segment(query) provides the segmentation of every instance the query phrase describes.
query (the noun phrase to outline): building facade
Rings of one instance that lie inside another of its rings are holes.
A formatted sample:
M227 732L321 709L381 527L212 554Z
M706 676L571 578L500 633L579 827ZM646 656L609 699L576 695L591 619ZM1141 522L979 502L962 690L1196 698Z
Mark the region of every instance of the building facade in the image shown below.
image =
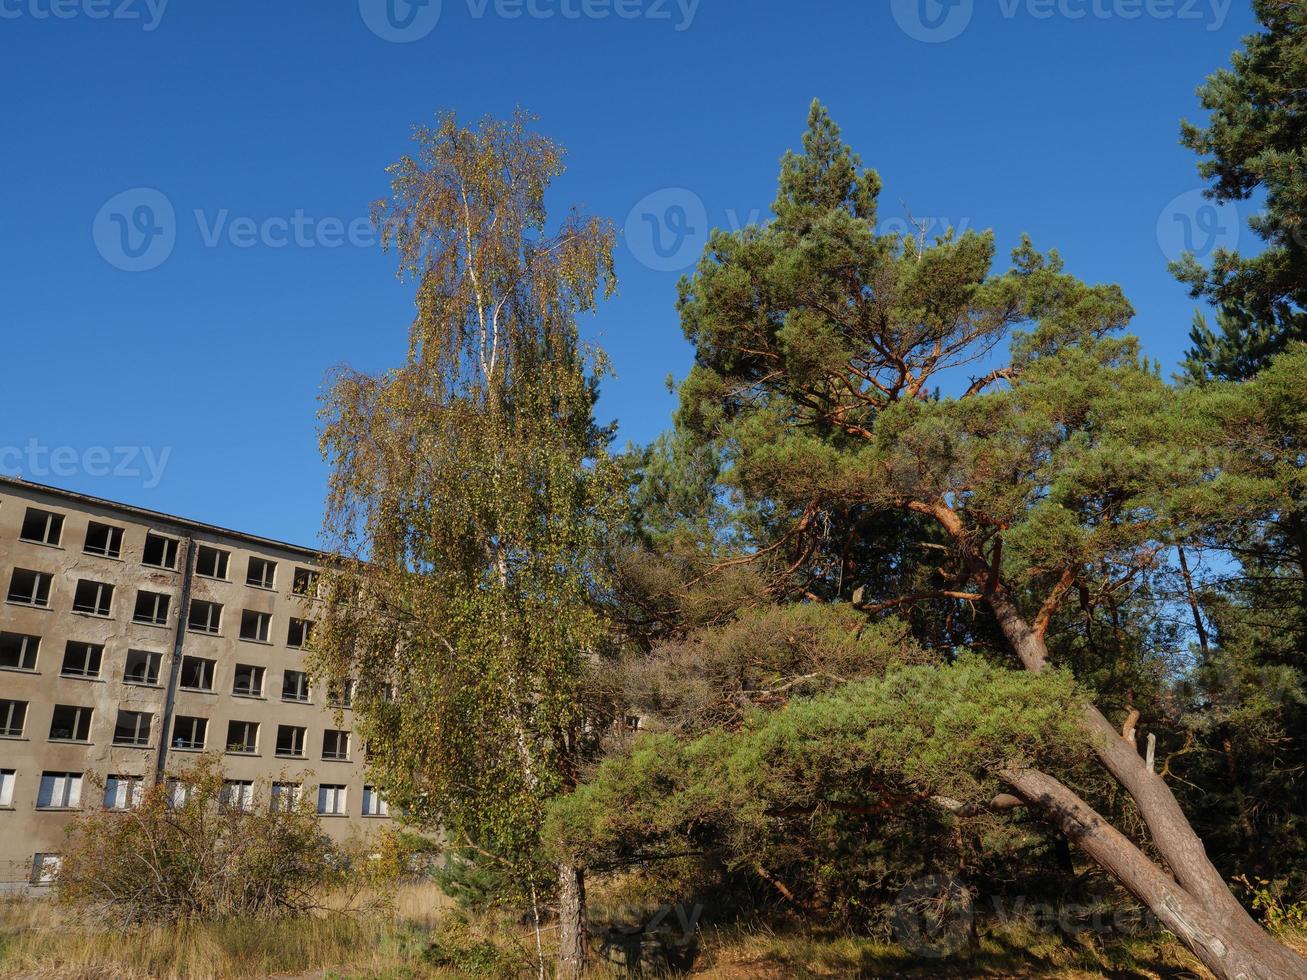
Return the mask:
M303 652L318 614L316 553L309 549L28 482L0 477L0 772L0 888L47 882L57 865L67 826L74 813L93 807L127 809L144 789L207 752L221 753L229 805L266 806L307 794L316 803L325 831L336 840L371 834L389 821L386 804L364 778L363 749L351 727L350 690L324 690L309 678Z

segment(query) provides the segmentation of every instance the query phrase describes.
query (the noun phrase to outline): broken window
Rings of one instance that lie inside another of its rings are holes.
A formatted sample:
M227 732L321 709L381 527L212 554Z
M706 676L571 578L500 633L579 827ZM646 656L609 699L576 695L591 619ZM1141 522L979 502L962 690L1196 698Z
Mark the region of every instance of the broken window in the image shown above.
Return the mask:
M364 816L384 817L388 815L388 804L377 792L376 787L369 785L364 785L363 790L362 812Z
M257 754L257 745L259 725L255 722L243 721L229 721L226 744L226 751L230 753L249 754Z
M123 678L125 683L154 686L158 684L160 671L161 653L128 649L126 657L126 665Z
M285 670L283 677L283 684L282 699L286 701L309 702L309 693L308 678L305 672L290 670Z
M250 557L248 566L246 583L250 586L266 589L274 589L276 563L262 558Z
M172 745L173 749L194 750L202 750L205 746L207 730L207 719L197 717L179 716L174 720L174 727Z
M37 655L41 638L35 636L5 632L0 634L0 668L15 670L35 670Z
M222 605L218 603L201 600L192 600L188 618L189 630L215 635L219 634L221 629Z
M323 753L322 758L326 760L344 761L349 759L349 732L337 730L326 730L324 734Z
M166 626L170 607L170 596L166 594L150 592L142 590L137 593L133 618L134 622L153 625Z
M28 507L19 536L24 541L54 546L58 546L60 542L64 519L63 515Z
M151 532L147 533L142 560L143 564L175 571L177 565L178 543L176 539L166 537Z
M23 736L27 706L27 702L23 701L0 699L0 736L17 738Z
M31 885L44 886L52 885L55 881L61 864L61 856L53 853L36 853L33 859L31 879Z
M303 757L305 753L306 728L302 727L283 725L278 725L276 755L284 757Z
M49 739L53 741L69 741L88 742L93 709L88 707L61 705L55 705L53 711Z
M51 574L18 568L14 568L7 597L9 602L31 606L48 607L52 578Z
M223 809L249 811L253 806L253 781L233 780L228 780L224 782L220 798L220 805Z
M68 677L94 678L99 676L103 656L104 646L74 641L68 641L60 675Z
M210 546L200 545L197 552L196 565L196 574L203 577L226 580L228 571L228 563L231 553Z
M271 788L271 804L270 809L274 812L290 812L298 807L302 797L302 787L300 783L292 782L273 782Z
M328 704L333 707L351 707L354 693L355 683L352 679L341 683L332 683L328 685Z
M125 810L137 808L140 804L144 790L143 780L141 776L113 775L106 779L103 805L106 810Z
M305 647L309 642L314 624L313 621L291 618L289 624L287 643L288 647L296 649Z
M80 805L80 798L82 779L82 773L54 772L43 772L38 793L37 808L74 808Z
M237 663L234 674L233 695L262 697L265 671L265 667Z
M122 528L92 521L88 525L84 546L84 553L116 559L121 556L121 547L124 532Z
M113 585L87 580L82 580L77 583L73 604L73 611L99 616L109 616L114 590Z
M0 769L0 807L12 807L14 789L16 778L16 770L10 769Z
M324 815L344 815L346 811L346 801L347 787L343 785L324 784L319 786L318 801L318 813Z
M240 638L244 640L266 643L269 637L271 618L271 614L250 610L243 610L240 629Z
M127 746L148 746L149 742L152 722L152 713L120 709L118 715L113 738L113 744Z
M297 567L294 572L292 590L294 594L305 596L315 595L319 578L319 573L312 569Z
M182 661L179 687L193 690L208 691L213 690L213 685L216 662L212 660L184 655Z

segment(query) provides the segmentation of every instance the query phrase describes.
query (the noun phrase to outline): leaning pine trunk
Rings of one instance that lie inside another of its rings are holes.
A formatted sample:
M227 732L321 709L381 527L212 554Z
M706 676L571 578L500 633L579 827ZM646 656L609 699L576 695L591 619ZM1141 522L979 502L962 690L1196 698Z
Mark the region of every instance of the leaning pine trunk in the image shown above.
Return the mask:
M587 924L586 919L584 873L581 869L568 863L561 863L559 867L559 914L560 930L559 969L558 974L561 980L573 980L582 976L585 961Z

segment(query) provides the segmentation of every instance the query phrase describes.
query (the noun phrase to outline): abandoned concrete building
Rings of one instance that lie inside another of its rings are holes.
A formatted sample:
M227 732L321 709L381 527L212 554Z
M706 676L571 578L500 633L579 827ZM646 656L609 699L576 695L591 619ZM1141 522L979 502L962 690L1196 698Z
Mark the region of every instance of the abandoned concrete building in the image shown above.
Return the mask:
M364 777L363 751L350 724L350 690L322 690L308 677L303 654L317 613L315 552L309 549L16 479L0 477L0 721L0 889L48 882L56 869L68 822L85 807L130 808L144 789L203 752L221 752L229 804L277 806L308 792L328 834L337 840L369 833L388 820L387 804Z

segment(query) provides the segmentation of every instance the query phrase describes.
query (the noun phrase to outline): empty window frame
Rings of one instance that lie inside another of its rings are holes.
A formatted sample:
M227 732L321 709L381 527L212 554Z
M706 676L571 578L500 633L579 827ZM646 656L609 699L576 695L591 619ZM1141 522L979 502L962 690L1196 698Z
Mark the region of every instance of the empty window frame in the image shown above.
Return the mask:
M11 577L7 600L17 604L48 608L52 581L52 574L19 568L15 568Z
M322 815L343 815L347 813L347 789L346 785L330 784L319 785L317 812Z
M287 641L287 646L294 649L303 648L309 644L314 624L312 621L292 618L289 621Z
M297 809L302 798L302 788L301 783L277 781L271 784L270 803L270 810L274 812L289 812Z
M80 580L76 587L73 605L73 611L99 616L109 616L111 611L114 588L111 584L85 580Z
M16 633L0 632L0 668L12 670L34 671L36 666L40 642L40 637Z
M0 699L0 737L22 738L25 727L25 722L28 703L24 701L5 699Z
M325 730L324 735L322 759L336 761L345 761L349 759L349 747L350 735L349 731L333 730Z
M276 563L259 557L251 557L248 562L246 584L253 587L272 590L275 586Z
M24 541L54 546L60 545L64 519L63 515L29 507L26 511L19 537Z
M261 697L263 693L265 673L265 667L245 664L237 664L234 672L233 695L253 697Z
M172 570L176 569L178 556L179 542L175 539L150 532L146 537L143 553L142 563L150 566Z
M341 683L328 683L327 692L328 704L333 707L352 707L355 685L355 681L351 679Z
M119 746L129 746L144 747L149 745L153 717L151 713L123 709L119 709L113 737L113 744Z
M121 775L113 775L106 778L103 805L106 810L127 810L137 808L140 804L144 790L143 778L139 776Z
M294 570L292 589L293 594L305 596L316 595L319 573L311 569L298 567Z
M143 624L163 626L167 625L171 597L166 594L141 590L137 592L133 617L134 622Z
M207 719L188 716L177 716L174 721L172 744L173 749L192 750L203 750L206 742L207 728Z
M215 635L220 635L223 606L218 603L202 600L191 600L188 618L188 627L191 631Z
M128 649L126 657L126 663L123 680L127 683L140 685L157 686L159 682L160 669L162 653Z
M253 807L254 795L253 781L237 780L226 780L223 785L220 800L220 806L226 810L233 810L250 811Z
M33 860L31 878L31 884L35 886L46 886L53 885L56 880L61 864L61 856L53 853L35 853Z
M283 675L282 700L304 703L309 702L309 693L308 676L304 671L286 670Z
M277 735L276 755L282 757L301 758L305 755L306 737L306 728L297 726L279 725Z
M43 772L41 778L36 806L40 809L67 809L79 807L82 784L82 773L57 772Z
M243 640L264 643L269 642L271 615L267 613L247 609L242 611L239 636Z
M0 808L8 808L13 806L13 800L14 790L16 779L16 770L10 769L0 769Z
M60 674L65 677L92 678L99 677L103 658L104 646L77 641L69 641L66 646Z
M362 816L383 817L388 816L388 804L379 794L374 786L367 785L363 786L362 810Z
M54 705L49 736L50 741L65 741L88 742L93 711L90 707L63 705Z
M228 566L231 552L205 545L200 545L197 550L196 565L196 574L203 577L224 580L228 578Z
M258 740L259 724L255 722L234 720L228 722L226 749L227 753L244 754L258 754Z
M119 527L91 521L88 525L84 546L84 553L115 559L120 558L124 530Z
M182 660L179 687L199 691L213 691L216 661L198 657L184 656Z

